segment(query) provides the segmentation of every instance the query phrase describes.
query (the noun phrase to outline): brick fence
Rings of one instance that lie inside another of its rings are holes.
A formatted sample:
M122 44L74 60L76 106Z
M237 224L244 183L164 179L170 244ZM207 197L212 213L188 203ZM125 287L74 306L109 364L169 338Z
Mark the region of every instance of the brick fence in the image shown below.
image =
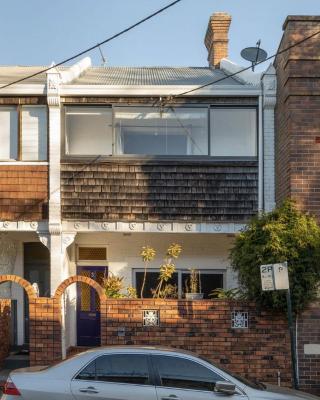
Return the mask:
M298 321L298 361L300 380L300 385L303 390L320 395L320 304L318 303L313 304L299 316Z
M2 299L1 301L0 299L0 368L1 368L3 361L7 356L9 351L10 339L10 317L11 305L11 301L6 299Z
M152 299L136 300L117 300L109 299L107 316L104 320L106 337L102 337L102 344L119 345L131 344L136 345L161 345L190 350L195 352L234 372L250 377L276 384L278 371L280 371L283 385L290 385L291 381L289 336L288 338L286 320L281 316L258 310L254 304L248 304L218 300L187 301L183 300L156 300ZM231 329L231 316L233 311L248 312L249 324L247 329ZM143 310L159 310L160 318L160 327L145 327L142 323Z
M282 386L291 385L291 368L289 338L286 318L282 315L258 309L255 304L220 300L205 300L197 301L146 299L106 299L103 289L94 281L89 278L78 276L69 278L59 286L53 298L36 298L29 283L14 276L0 276L0 283L11 280L21 284L28 292L30 307L30 365L49 364L62 358L61 329L61 296L69 285L76 282L83 282L95 288L100 296L101 308L101 345L162 345L191 350L233 371L249 377L276 384L279 371ZM320 316L319 305L313 305L299 317L298 330L299 345L298 350L301 387L305 390L319 394L320 356L305 354L305 344L320 343ZM248 313L248 328L234 329L231 325L232 313L237 311ZM159 326L143 326L143 312L147 310L157 311L159 315ZM0 300L1 316L5 307L9 307L8 300ZM1 336L0 351L6 348L5 339Z

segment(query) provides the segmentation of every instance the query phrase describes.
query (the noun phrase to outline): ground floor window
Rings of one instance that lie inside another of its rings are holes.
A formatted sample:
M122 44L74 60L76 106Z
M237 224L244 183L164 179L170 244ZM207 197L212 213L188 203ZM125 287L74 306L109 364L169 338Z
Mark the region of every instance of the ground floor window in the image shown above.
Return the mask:
M200 269L200 281L201 291L206 299L210 298L210 293L217 288L225 288L225 270L216 270ZM184 298L186 290L186 286L190 276L190 271L186 270L178 270L173 275L172 279L166 283L176 286L178 298ZM143 295L144 298L153 298L153 292L156 288L158 284L159 272L157 269L149 269L146 276L146 280ZM144 275L144 269L133 269L133 280L137 292L139 298L140 296Z

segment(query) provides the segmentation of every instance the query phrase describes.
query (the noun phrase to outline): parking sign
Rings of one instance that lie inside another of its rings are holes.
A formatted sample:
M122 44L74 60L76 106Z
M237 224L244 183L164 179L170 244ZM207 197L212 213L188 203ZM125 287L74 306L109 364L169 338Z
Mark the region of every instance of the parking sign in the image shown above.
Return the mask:
M263 265L260 266L261 277L262 289L263 291L278 290L289 290L289 284L288 271L287 262L283 263Z
M274 280L273 275L273 264L270 264L266 265L261 265L260 268L261 276L262 290L265 291L275 290Z

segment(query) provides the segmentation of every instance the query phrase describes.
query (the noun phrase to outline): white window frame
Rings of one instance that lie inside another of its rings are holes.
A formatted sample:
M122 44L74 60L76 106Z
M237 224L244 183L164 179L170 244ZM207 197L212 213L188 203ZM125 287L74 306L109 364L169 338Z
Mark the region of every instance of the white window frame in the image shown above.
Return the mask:
M259 125L259 106L254 104L253 105L245 104L234 104L236 105L228 104L214 105L209 103L202 104L193 104L173 105L174 109L207 109L207 153L202 155L169 155L131 154L123 154L120 147L120 142L115 123L115 114L117 109L127 108L150 108L153 106L147 103L141 104L134 103L130 104L78 104L80 103L72 104L65 103L62 112L62 158L71 159L86 159L94 157L105 158L113 157L130 159L131 158L148 158L150 157L160 159L190 159L225 160L257 160L259 143L258 137ZM97 108L100 107L112 110L112 154L108 155L95 154L73 155L66 154L66 114L67 108L71 108L73 107L93 107ZM233 110L255 110L256 114L256 130L255 134L256 142L256 151L254 156L233 156L235 155L216 156L211 154L211 128L212 124L211 113L213 109L224 109L232 111ZM191 141L188 137L188 148L191 144Z
M0 105L0 108L15 109L17 116L17 158L13 159L7 158L9 159L0 159L0 164L3 165L49 165L48 161L49 153L48 151L49 147L49 136L48 113L48 109L47 105L41 104L31 104L15 105L17 104L12 105L8 104L9 105ZM47 146L46 151L46 159L32 160L24 160L22 154L23 127L22 126L22 114L24 107L29 108L41 108L45 109L46 115L46 142Z
M19 144L18 142L18 147L20 150L18 156L20 156L20 160L23 161L23 147L22 149L23 141L23 134L24 136L23 127L23 123L22 116L24 108L41 108L45 110L46 126L46 132L45 130L46 138L46 158L37 160L37 159L33 160L29 160L25 162L47 162L48 160L49 141L49 137L48 132L49 132L48 117L48 107L45 105L23 105L18 109L19 127L18 138Z
M0 162L15 162L19 160L20 146L20 117L19 106L15 105L0 105L0 110L5 111L15 111L16 115L16 135L17 135L16 139L17 149L16 147L17 158L10 158L10 154L5 158L0 158ZM10 129L9 136L9 143L11 144L12 131Z
M113 156L115 152L114 119L114 109L112 105L92 104L76 104L64 104L64 107L62 109L62 136L61 141L62 157L66 157L69 159L75 158L76 159L82 158L99 156L104 157L108 157ZM82 155L70 154L67 153L67 116L68 110L71 110L73 108L83 108L84 110L89 109L95 108L99 108L107 110L110 110L111 114L111 125L112 123L111 132L111 154L106 154L102 155L98 154L86 154Z

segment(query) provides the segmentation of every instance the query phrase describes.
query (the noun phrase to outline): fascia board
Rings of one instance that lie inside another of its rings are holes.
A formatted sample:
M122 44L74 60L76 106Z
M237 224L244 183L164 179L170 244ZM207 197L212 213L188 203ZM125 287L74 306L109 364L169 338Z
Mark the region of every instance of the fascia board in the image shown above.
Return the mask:
M197 88L198 86L191 85L185 86L163 86L165 85L158 86L154 85L150 86L120 86L92 85L60 85L60 96L128 96L173 96ZM261 94L261 88L250 85L243 85L239 86L230 85L221 87L221 86L208 87L200 89L185 95L189 97L208 96L257 96Z
M46 95L46 84L15 84L11 86L1 89L1 86L3 86L7 83L0 83L0 96L5 95Z

